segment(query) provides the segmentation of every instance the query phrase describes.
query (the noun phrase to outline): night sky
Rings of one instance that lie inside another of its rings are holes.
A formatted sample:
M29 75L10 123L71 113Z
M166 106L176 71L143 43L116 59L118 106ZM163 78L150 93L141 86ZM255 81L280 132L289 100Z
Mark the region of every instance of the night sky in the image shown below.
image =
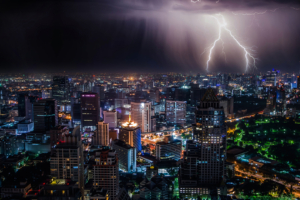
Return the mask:
M94 73L107 72L132 72L205 71L208 52L204 52L214 41L218 34L218 27L216 21L210 16L220 13L225 17L228 27L244 46L252 47L252 52L258 59L256 72L265 72L273 68L289 72L300 72L300 4L295 1L227 0L213 1L209 0L193 3L188 0L121 0L51 1L41 0L37 1L13 0L0 2L0 60L1 72L63 72L90 72ZM223 38L226 61L222 49L222 42L217 43L212 55L210 71L215 72L245 72L245 62L243 52L226 33ZM265 14L248 15L252 13L260 13L266 10ZM270 10L278 9L274 12Z

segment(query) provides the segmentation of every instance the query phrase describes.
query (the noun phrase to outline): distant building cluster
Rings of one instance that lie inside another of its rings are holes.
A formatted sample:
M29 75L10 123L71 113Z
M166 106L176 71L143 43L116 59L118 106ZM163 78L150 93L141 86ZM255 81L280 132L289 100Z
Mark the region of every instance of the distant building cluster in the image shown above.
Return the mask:
M242 74L226 73L204 74L194 73L136 74L100 74L96 75L78 74L32 74L0 75L0 194L2 199L32 199L42 200L59 199L82 200L103 199L107 200L198 199L202 198L221 199L230 199L227 181L234 176L235 164L227 162L227 143L234 137L238 137L238 132L228 128L226 123L234 123L242 119L259 114L266 117L297 117L300 113L300 78L295 74L282 73L278 70L272 70L264 74ZM253 155L250 165L262 167L268 160ZM248 137L250 133L241 132ZM231 131L234 136L226 135ZM243 155L237 154L234 159ZM272 162L273 166L279 162Z

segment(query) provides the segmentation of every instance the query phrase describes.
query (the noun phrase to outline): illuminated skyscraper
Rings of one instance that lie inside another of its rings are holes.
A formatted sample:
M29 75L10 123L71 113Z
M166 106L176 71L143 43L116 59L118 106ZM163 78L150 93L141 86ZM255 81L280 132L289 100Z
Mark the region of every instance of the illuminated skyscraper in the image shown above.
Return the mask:
M129 122L124 123L122 124L122 128L120 131L119 136L119 140L121 140L125 142L127 144L133 147L135 147L137 152L140 152L142 148L141 147L141 131L139 127L138 128L138 124L131 121L130 116L129 118Z
M87 128L91 128L91 130L95 130L96 128L96 126L99 120L99 110L100 108L98 98L98 94L96 93L82 93L81 96L81 123L82 129Z
M151 102L141 102L137 103L135 102L131 102L131 107L132 121L136 122L141 129L142 132L151 132Z
M226 128L224 122L224 109L219 105L220 103L216 96L211 88L209 88L202 99L199 106L196 111L196 124L193 125L194 132L194 136L193 140L187 141L186 149L180 171L179 184L181 197L185 198L194 193L201 194L222 195L226 194L226 189L224 187L226 152Z
M136 148L131 146L127 144L123 141L119 140L115 140L113 141L112 142L112 148L117 152L119 160L119 168L124 171L129 172L136 172L136 156L137 156L136 152Z
M109 124L109 128L116 128L117 126L117 113L114 109L113 111L103 111L104 122Z
M40 132L48 131L58 125L58 114L56 100L52 99L41 99L39 100L33 104L34 122L34 130L37 131L42 131Z
M95 155L95 164L93 167L94 172L93 175L93 186L96 187L101 187L106 189L109 191L111 199L114 200L118 194L119 192L119 164L118 157L115 150L98 150Z
M57 100L58 105L59 105L64 102L69 101L70 101L70 87L69 80L67 76L54 76L53 78L52 93L52 97L56 100Z
M184 101L175 101L167 100L166 103L166 119L167 123L176 124L182 124L182 125L186 123L186 102Z
M109 138L109 124L107 123L102 122L98 122L97 126L97 130L95 132L93 139L93 145L109 146L110 143Z
M275 107L276 115L279 116L283 116L285 115L286 107L286 101L285 90L282 84L280 88L279 86L276 91L276 102Z
M83 194L84 184L84 174L83 151L83 147L81 139L80 128L78 125L73 131L72 134L64 134L61 141L59 143L52 151L51 159L50 163L51 175L57 179L70 179L73 181L78 182L78 186Z

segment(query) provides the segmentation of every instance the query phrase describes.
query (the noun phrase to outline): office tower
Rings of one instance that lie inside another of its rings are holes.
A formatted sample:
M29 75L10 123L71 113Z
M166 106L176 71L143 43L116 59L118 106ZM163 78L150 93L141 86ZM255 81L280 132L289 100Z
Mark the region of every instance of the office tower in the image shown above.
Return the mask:
M137 124L138 123L135 123L130 121L122 124L122 128L120 131L119 135L119 139L123 141L127 144L131 146L136 148L137 152L140 152L142 148L141 147L141 131Z
M93 142L93 146L94 145L109 146L110 143L109 138L109 124L107 123L102 122L98 122L97 127L97 129L94 134L92 144Z
M67 76L55 76L53 77L52 92L52 99L53 97L56 101L57 99L57 104L59 105L64 102L69 101L70 101L70 87L69 80Z
M163 142L160 142L156 143L156 148L155 146L156 154L156 159L160 160L169 159L180 160L181 156L182 148L182 144L181 140L174 140L172 136L165 136Z
M279 116L284 116L286 109L286 103L285 90L282 84L280 88L279 86L276 91L276 102L275 107L276 115Z
M64 136L69 134L69 128L66 126L57 126L55 127L50 129L50 143L51 149L55 148L63 139Z
M273 69L272 71L268 71L268 72L265 83L267 87L268 86L276 86L277 82L276 78L278 74L278 71Z
M92 92L97 93L100 100L104 100L104 94L105 96L104 91L104 86L102 85L96 85L92 87Z
M226 188L223 187L224 183L224 179L226 155L226 128L224 124L224 109L219 105L220 103L216 96L211 88L208 88L204 96L201 100L200 105L196 111L196 124L193 125L194 135L193 140L187 141L186 148L180 170L179 182L179 186L181 198L186 198L195 193L201 195L205 194L216 195L222 195L226 194Z
M33 96L29 96L26 94L19 94L18 97L18 116L21 117L26 117L26 119L30 119L33 120L33 103L36 102L38 98Z
M127 144L123 141L119 140L114 140L112 143L112 148L117 151L116 152L118 156L119 160L119 169L120 169L126 172L136 172L136 148L131 146Z
M95 165L93 165L93 171L94 169L93 178L93 186L96 187L101 187L106 189L109 191L111 199L114 200L118 194L119 192L119 164L118 157L115 150L98 150L95 154Z
M190 91L190 86L182 86L182 88L176 88L175 91L175 99L173 100L180 101L184 101L188 103L189 105L190 101L190 95L191 97Z
M128 103L128 99L115 99L115 109L119 108L123 108L125 104L126 106Z
M34 122L34 130L37 131L45 132L58 125L58 114L56 100L52 99L41 99L39 100L33 104Z
M18 116L21 117L26 117L26 106L28 99L28 95L26 94L18 94Z
M114 109L113 111L103 111L104 122L109 124L109 128L116 128L117 126L117 113Z
M0 154L2 154L6 156L6 158L10 156L12 156L18 154L18 150L17 137L16 135L11 135L8 133L6 133L0 140Z
M71 113L72 127L76 127L81 125L81 104L78 98L71 98Z
M131 109L132 121L136 122L141 129L142 132L151 132L151 103L149 102L142 102L138 103L134 102L131 102Z
M78 186L83 194L84 182L84 174L83 151L83 145L81 139L80 128L78 125L71 134L67 134L62 137L62 141L52 150L52 153L50 163L51 174L54 178L59 179L70 179L73 181L78 182Z
M83 131L85 127L86 128L91 128L91 130L95 130L96 128L96 126L99 120L99 115L100 111L99 110L100 108L98 100L98 94L96 93L82 93L81 96L81 124Z
M166 119L167 123L174 124L182 124L182 125L186 123L186 102L184 101L175 101L167 100L166 103Z
M234 97L228 98L224 96L223 95L220 99L220 103L219 106L224 108L224 113L225 117L230 118L230 119L234 117L234 106L233 108L234 104Z
M300 76L298 74L297 79L297 89L300 89Z
M159 89L156 88L156 89L151 90L149 95L150 97L150 101L151 99L152 104L157 103L161 102L160 101L159 94L160 94Z

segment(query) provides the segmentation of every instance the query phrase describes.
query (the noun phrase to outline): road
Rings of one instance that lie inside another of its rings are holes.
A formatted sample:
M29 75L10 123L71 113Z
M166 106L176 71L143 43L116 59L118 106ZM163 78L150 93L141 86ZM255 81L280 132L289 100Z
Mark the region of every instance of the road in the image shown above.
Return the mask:
M245 174L249 177L253 177L264 180L268 179L277 183L284 185L288 188L291 188L291 185L292 184L287 184L283 181L266 178L263 177L259 175L253 174L251 174L247 172L241 171L235 168L235 172L236 171L240 173ZM296 185L295 185L292 187L293 189L293 194L298 197L300 197L300 186Z
M251 114L251 115L244 116L232 119L226 120L224 121L227 122L233 122L238 121L245 118L250 118L255 116L255 114ZM261 111L256 114L263 114L263 111Z

